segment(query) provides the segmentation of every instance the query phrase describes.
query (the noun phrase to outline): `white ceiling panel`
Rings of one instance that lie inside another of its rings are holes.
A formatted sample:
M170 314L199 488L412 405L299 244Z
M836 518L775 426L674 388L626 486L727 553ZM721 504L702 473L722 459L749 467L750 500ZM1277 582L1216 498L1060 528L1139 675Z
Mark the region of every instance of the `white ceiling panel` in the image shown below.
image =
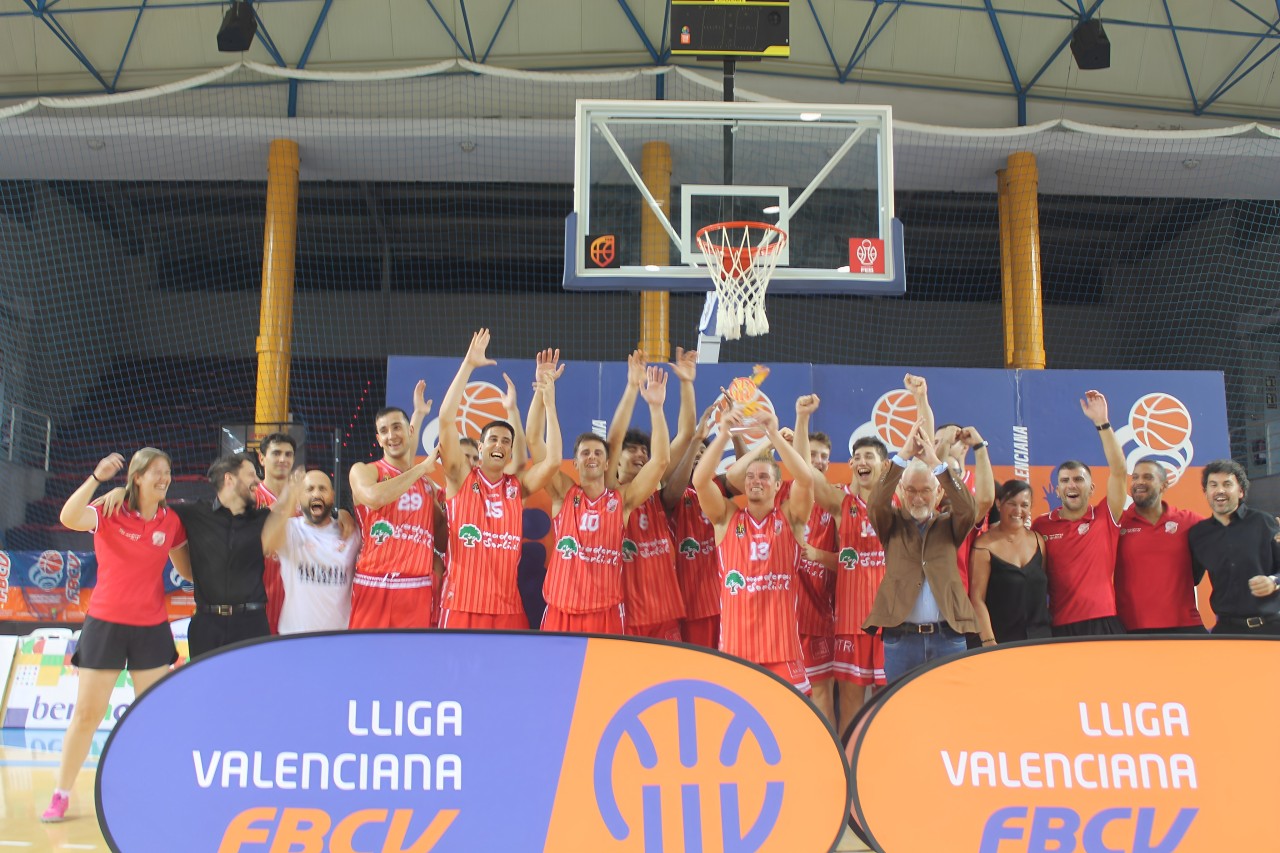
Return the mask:
M911 69L914 73L943 77L959 75L970 76L956 67L957 40L962 14L971 14L957 11L904 7L895 17L892 23L894 30L894 63L900 63L899 56L912 56Z
M517 3L514 16L518 25L520 52L525 55L568 54L597 51L596 45L584 43L584 8L580 0L525 0ZM592 22L601 14L606 4L592 1L589 5ZM621 25L629 27L624 18Z

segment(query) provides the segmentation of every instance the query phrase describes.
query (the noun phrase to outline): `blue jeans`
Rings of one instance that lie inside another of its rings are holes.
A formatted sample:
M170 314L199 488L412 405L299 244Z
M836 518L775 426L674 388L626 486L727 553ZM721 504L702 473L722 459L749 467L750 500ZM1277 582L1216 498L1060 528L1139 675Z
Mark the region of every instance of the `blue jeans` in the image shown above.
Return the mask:
M966 650L965 636L956 632L943 622L938 630L930 634L923 634L912 632L900 632L893 629L882 629L886 681L890 683L927 662L956 655Z

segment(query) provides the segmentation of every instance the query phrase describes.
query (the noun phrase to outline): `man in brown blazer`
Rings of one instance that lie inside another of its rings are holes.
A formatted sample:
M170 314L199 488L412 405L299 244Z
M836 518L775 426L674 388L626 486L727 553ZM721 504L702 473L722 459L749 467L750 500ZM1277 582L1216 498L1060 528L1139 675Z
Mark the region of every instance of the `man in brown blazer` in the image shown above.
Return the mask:
M890 683L919 665L965 651L965 633L977 631L975 616L957 567L957 549L973 527L977 513L974 497L937 455L932 436L926 435L923 421L916 424L906 446L891 461L868 501L868 516L885 549L886 574L863 629L883 632L886 678ZM971 426L961 433L977 453L986 453L986 444ZM936 509L941 495L950 499L946 511ZM902 506L895 507L892 502L896 489Z

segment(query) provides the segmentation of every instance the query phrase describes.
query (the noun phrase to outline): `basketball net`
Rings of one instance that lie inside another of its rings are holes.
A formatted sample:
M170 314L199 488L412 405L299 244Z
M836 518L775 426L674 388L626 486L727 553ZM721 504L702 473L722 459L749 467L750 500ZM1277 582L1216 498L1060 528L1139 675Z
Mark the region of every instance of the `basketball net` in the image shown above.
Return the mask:
M765 293L781 253L787 244L787 232L767 223L739 221L713 224L698 231L696 239L715 284L718 302L716 333L722 338L732 340L739 338L744 325L749 336L768 334L769 326L765 309Z

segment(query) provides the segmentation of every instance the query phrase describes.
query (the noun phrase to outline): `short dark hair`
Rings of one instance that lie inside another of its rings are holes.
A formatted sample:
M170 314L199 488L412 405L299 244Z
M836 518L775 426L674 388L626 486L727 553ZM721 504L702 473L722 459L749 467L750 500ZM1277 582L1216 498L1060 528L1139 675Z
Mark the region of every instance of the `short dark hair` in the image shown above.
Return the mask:
M258 446L259 452L265 455L272 444L288 444L296 453L297 447L296 441L289 433L277 432L268 435L261 439Z
M1029 482L1018 479L1011 479L998 486L995 500L989 513L989 524L997 524L1000 520L1000 513L999 509L1002 504L1016 497L1023 492L1032 493L1032 488Z
M392 406L387 406L376 411L374 417L375 423L383 417L392 413L398 413L404 418L407 423L412 421L407 413L403 408Z
M224 454L216 459L208 469L207 476L210 483L216 491L220 490L227 474L235 475L246 462L256 467L256 463L252 454L243 452Z
M864 436L857 439L853 444L851 450L851 454L864 447L870 447L880 456L882 461L887 461L889 457L888 448L882 440L874 436Z
M648 453L651 446L651 437L649 433L640 430L628 429L624 435L622 443L623 448L630 446L643 446Z
M580 446L587 441L593 441L601 443L605 447L606 457L608 456L608 444L604 438L593 432L586 432L579 435L576 439L574 445L573 452L575 456L579 450Z
M1239 463L1229 459L1217 459L1207 463L1202 472L1202 490L1207 490L1208 477L1213 474L1229 474L1234 476L1241 489L1242 498L1247 497L1249 481L1246 471Z
M810 443L817 443L825 445L829 451L832 447L832 442L829 436L826 433L819 431L809 433L809 439Z
M513 441L515 440L515 430L511 424L504 420L494 420L485 424L482 428L480 434L480 441L483 442L488 431L492 428L504 428L510 433Z
M1054 474L1054 482L1056 483L1059 474L1063 469L1070 470L1082 470L1092 477L1091 468L1084 462L1077 460L1066 460L1059 465Z
M478 442L474 439L467 436L463 436L459 438L459 444L470 447L477 450L479 449Z
M1159 457L1153 455L1149 455L1141 458L1133 465L1134 472L1139 464L1148 464L1152 465L1157 469L1159 479L1162 485L1167 485L1168 477L1168 470Z

